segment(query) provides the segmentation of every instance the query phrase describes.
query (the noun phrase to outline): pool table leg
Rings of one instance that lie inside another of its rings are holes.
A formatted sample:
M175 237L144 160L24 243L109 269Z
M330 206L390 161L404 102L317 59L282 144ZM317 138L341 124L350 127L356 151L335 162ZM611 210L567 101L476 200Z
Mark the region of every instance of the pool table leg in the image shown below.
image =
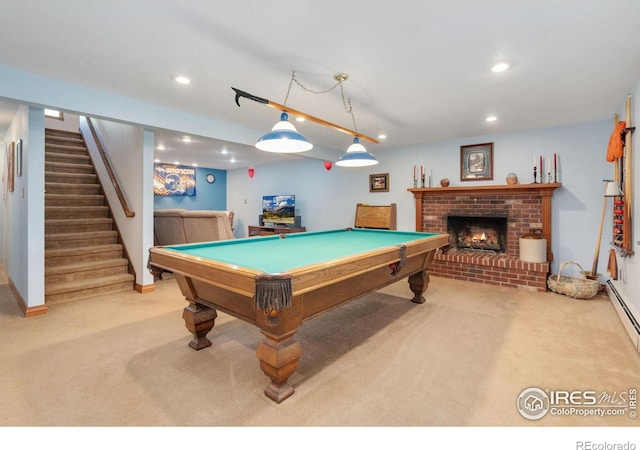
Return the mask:
M302 351L300 343L292 338L297 329L282 335L273 335L262 330L265 339L259 345L256 352L262 371L271 379L271 383L265 388L264 392L266 396L277 403L280 403L294 393L294 388L287 382L289 377L296 371Z
M213 328L217 314L216 309L201 305L190 301L188 306L184 310L182 316L185 322L185 326L194 336L189 345L192 349L199 350L212 345L211 341L206 336L209 331Z
M422 294L425 292L428 287L430 280L429 276L426 270L424 270L410 276L409 276L408 280L411 291L415 294L411 301L415 303L422 304L426 301Z

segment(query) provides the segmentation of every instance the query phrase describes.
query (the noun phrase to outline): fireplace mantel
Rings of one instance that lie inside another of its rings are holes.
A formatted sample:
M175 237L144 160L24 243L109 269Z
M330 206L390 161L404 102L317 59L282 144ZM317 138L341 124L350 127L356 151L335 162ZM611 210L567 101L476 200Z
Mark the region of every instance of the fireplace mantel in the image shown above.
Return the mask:
M444 187L420 188L408 188L407 190L413 194L415 199L416 217L415 227L416 231L423 231L423 198L433 196L465 196L471 198L469 199L494 195L512 195L516 196L522 194L530 195L532 194L541 196L542 202L542 218L541 222L543 235L547 242L547 251L548 261L553 261L553 256L551 251L552 235L551 228L552 198L554 190L563 186L561 183L535 183L531 184L499 185L471 185Z
M562 183L534 183L532 184L498 185L475 185L457 186L443 187L421 188L409 188L408 191L413 193L414 196L439 195L480 194L515 194L521 192L539 192L541 196L548 196L552 195L554 190L562 186Z

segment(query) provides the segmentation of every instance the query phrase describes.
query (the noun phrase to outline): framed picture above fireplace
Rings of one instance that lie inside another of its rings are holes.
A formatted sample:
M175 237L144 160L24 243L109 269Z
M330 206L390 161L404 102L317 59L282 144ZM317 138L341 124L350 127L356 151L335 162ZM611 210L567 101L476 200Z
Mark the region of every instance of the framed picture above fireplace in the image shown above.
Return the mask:
M460 181L493 180L493 143L478 144L461 146L460 153Z

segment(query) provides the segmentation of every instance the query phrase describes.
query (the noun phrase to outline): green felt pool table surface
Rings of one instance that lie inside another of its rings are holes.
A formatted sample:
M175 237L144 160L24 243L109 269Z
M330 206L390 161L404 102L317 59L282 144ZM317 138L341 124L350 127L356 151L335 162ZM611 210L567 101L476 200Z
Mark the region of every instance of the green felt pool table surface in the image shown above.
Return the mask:
M434 233L426 233L353 228L355 229L346 229L267 236L193 244L169 246L165 248L188 255L239 266L268 273L279 273L305 266L322 263L329 263L334 260L382 248L403 244L435 235Z

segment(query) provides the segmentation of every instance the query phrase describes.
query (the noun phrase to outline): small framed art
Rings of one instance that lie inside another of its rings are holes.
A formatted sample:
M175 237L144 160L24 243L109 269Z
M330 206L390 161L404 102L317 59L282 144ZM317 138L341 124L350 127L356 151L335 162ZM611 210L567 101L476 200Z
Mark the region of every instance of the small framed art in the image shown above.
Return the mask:
M22 155L23 151L22 146L22 139L19 139L16 144L16 153L15 155L16 159L15 163L16 167L16 176L21 177L22 175L22 162L23 160Z
M460 155L460 181L493 180L493 143L485 143L481 144L461 146Z
M9 193L14 191L14 174L15 166L14 168L15 162L15 142L10 142L7 157L8 189Z
M369 175L369 192L389 192L389 176L388 172L383 174L373 174Z

